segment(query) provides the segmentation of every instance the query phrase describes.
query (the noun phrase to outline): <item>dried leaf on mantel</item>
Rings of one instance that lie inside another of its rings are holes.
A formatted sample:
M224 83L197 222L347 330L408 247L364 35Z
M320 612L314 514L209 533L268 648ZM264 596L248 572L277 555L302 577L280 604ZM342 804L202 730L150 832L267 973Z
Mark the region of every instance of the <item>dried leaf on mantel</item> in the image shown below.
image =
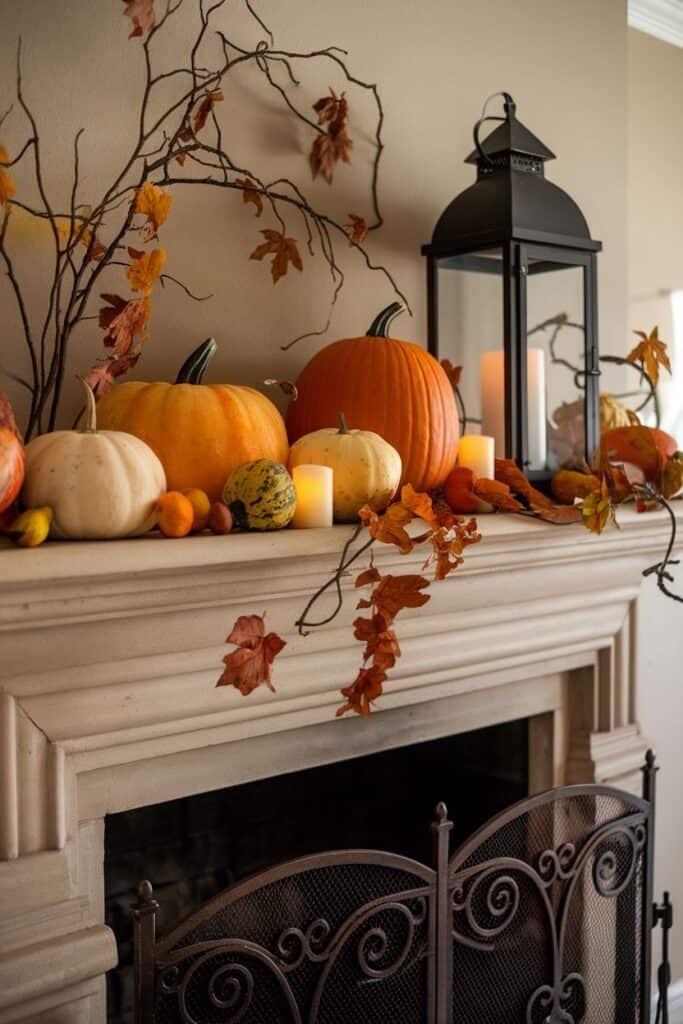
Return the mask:
M237 645L237 649L223 657L225 668L215 686L233 685L244 695L248 695L261 684L266 685L272 692L276 692L271 679L271 667L275 658L287 644L276 632L265 634L265 611L263 615L247 615L239 616L225 642Z

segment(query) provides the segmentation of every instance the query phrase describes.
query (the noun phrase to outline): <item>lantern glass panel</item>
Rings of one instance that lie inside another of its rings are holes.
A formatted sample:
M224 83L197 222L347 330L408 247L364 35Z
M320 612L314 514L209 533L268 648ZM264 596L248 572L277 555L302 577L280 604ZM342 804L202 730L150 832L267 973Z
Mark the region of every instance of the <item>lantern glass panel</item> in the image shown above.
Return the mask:
M527 406L528 470L532 473L553 473L563 466L575 465L585 459L585 369L586 365L585 294L585 268L579 265L568 265L546 259L529 257L526 285L527 341Z
M463 426L466 433L482 433L496 436L496 453L501 456L505 454L505 396L502 351L504 333L503 250L498 248L442 258L437 263L439 359L449 359L453 365L462 367L459 390L467 420ZM499 361L501 374L495 373Z

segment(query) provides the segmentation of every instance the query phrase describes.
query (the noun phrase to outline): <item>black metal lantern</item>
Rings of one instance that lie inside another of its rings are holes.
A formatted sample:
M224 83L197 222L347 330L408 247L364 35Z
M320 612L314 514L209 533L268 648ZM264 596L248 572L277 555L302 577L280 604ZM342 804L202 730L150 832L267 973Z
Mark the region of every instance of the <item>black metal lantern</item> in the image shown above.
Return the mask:
M480 432L495 437L496 454L514 458L532 480L547 480L558 468L590 458L599 441L599 413L596 254L603 246L591 238L585 218L572 198L545 178L544 164L555 155L517 119L513 97L503 92L505 117L487 117L486 106L474 129L475 148L466 161L477 165L477 181L452 201L436 224L431 243L421 250L427 256L429 349L436 357L464 367L458 391L469 422L480 424ZM481 126L490 119L502 122L482 143L478 138Z

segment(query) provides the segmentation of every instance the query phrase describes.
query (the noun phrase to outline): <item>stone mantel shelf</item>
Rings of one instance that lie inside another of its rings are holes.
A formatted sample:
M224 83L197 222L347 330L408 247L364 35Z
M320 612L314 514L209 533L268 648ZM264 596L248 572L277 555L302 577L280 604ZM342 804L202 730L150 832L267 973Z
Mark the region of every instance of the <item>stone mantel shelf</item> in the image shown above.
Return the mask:
M0 563L3 585L0 597L1 623L11 621L17 595L39 590L47 600L55 596L55 590L76 581L103 593L109 584L125 579L135 582L136 588L148 577L152 589L155 581L181 574L187 587L197 585L186 573L205 574L250 566L269 571L279 564L323 559L333 567L353 527L339 525L330 529L288 530L269 533L238 533L222 537L203 535L169 541L157 534L142 538L104 542L50 542L37 549L21 549L0 538ZM527 565L530 557L534 563L580 562L631 552L635 555L665 552L668 524L665 512L636 513L632 508L623 508L618 515L620 529L607 529L600 537L589 533L579 524L560 527L519 515L486 515L477 517L483 542L466 551L466 563L456 574L479 573L500 567L500 557L504 556L504 568ZM400 557L390 546L376 544L373 555L378 562L422 563L424 556L422 550ZM675 507L677 521L683 525L683 502Z
M402 612L398 625L402 654L371 719L335 718L341 687L353 681L363 648L353 637L356 598L352 574L344 580L345 607L333 622L303 638L293 625L309 597L332 574L352 527L165 541L155 537L104 543L50 543L32 551L0 545L0 953L0 1024L24 1020L94 1024L105 1022L103 973L117 960L113 937L103 922L104 817L110 813L526 716L530 722L530 779L533 790L567 781L607 781L625 785L635 776L647 743L638 726L638 683L634 670L634 620L644 567L662 558L669 537L666 514L619 512L620 527L594 537L580 526L558 527L514 516L480 516L481 543L465 550L465 564L447 580L432 586L427 606ZM267 625L288 641L274 667L275 694L261 687L246 699L232 687L216 688L227 634L238 614L267 612ZM386 545L374 545L375 558L383 572L420 571L425 555L419 549L404 557Z

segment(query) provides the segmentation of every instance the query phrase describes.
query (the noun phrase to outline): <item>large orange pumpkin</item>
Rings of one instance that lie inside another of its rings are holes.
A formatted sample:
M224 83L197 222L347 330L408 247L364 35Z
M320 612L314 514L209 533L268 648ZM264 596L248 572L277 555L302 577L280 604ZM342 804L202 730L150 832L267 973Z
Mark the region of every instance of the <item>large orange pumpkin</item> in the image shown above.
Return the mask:
M0 392L0 514L9 508L15 500L21 488L24 477L25 462L24 447L18 431L11 406L6 396Z
M459 422L453 390L442 367L429 353L416 344L388 337L387 329L394 317L404 309L400 303L393 303L378 315L365 336L337 341L324 348L311 359L297 380L298 399L290 404L287 414L287 429L292 443L304 435L325 428L334 427L342 412L350 428L373 431L381 436L400 453L403 465L401 484L409 482L418 490L429 490L442 484L455 464L459 435Z
M102 429L128 432L145 441L158 456L165 470L168 489L182 491L191 488L203 489L213 501L220 499L226 481L231 472L242 464L263 458L286 464L289 450L284 422L276 406L264 395L252 388L232 385L202 385L202 374L216 350L215 340L207 339L184 363L174 384L166 382L128 382L118 385L100 399L98 405L98 426Z

